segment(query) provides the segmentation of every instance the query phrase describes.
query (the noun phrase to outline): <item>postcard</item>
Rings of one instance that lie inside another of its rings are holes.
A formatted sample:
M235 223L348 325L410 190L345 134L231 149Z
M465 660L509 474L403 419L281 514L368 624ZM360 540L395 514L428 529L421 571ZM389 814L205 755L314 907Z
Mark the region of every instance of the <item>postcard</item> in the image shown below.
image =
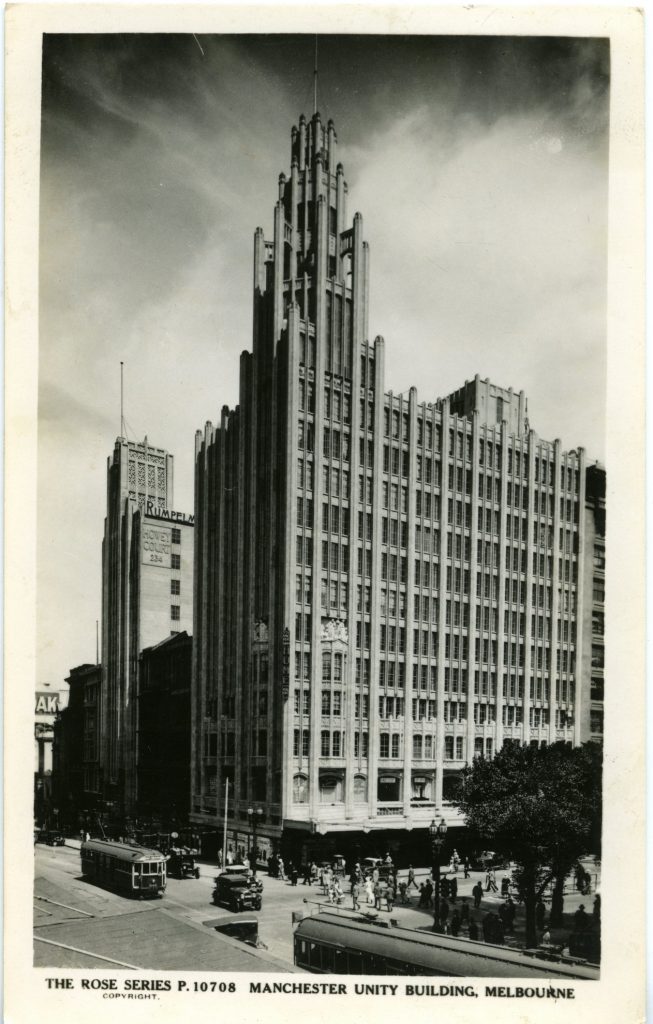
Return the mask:
M644 241L643 12L627 8L334 6L10 6L7 10L6 681L6 1019L179 1020L393 1019L502 1020L641 1020L644 1000Z

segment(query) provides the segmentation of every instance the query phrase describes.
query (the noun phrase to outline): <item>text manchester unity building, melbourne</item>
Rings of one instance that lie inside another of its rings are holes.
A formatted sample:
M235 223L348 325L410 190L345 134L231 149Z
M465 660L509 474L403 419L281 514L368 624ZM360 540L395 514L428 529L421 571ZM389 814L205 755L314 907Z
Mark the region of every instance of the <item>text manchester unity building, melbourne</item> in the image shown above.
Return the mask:
M505 743L581 742L582 687L589 688L591 644L585 642L584 587L586 454L540 438L530 425L525 394L476 378L446 398L427 401L386 390L383 337L368 340L368 251L361 214L347 221L347 191L334 128L317 114L292 129L290 177L280 174L271 242L257 228L254 239L253 351L241 355L239 404L196 434L194 614L193 630L191 816L196 823L222 828L227 779L229 837L251 834L249 810L260 810L258 832L264 852L274 843L293 854L329 842L343 852L393 849L402 829L423 837L436 811L455 826L457 812L447 803L461 767L475 756L490 756Z

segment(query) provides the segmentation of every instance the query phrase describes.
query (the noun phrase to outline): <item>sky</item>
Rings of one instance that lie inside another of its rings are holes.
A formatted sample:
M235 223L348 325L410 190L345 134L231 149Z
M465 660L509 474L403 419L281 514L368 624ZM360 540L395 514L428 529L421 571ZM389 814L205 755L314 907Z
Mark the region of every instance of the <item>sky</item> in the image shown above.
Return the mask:
M314 36L119 35L44 36L41 152L37 642L37 680L60 682L74 665L95 660L95 621L101 617L101 544L106 501L106 462L120 429L120 362L124 361L124 408L128 437L168 449L175 456L175 509L193 512L194 431L237 402L239 353L251 348L253 235L259 225L270 239L278 175L289 172L291 126L313 108ZM386 341L386 389L399 393L416 384L420 402L443 397L477 374L527 394L530 424L543 439L560 438L564 448L586 447L589 459L605 459L606 285L610 54L607 40L480 37L321 36L318 45L318 110L334 121L349 190L348 217L360 210L371 254L370 339L381 333Z

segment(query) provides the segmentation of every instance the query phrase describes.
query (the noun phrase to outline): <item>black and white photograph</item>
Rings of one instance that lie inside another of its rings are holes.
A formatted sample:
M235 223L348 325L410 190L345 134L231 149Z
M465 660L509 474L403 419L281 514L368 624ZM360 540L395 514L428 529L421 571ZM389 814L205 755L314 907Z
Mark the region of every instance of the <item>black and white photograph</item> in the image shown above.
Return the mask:
M32 968L60 1001L73 983L117 1015L130 999L165 1000L167 991L226 1000L235 995L412 996L420 1015L455 1004L461 1021L474 999L529 996L521 1017L601 987L611 962L601 900L612 901L604 793L614 785L609 691L640 684L610 675L610 595L615 454L611 441L609 276L615 68L610 32L342 31L335 19L318 30L274 31L250 18L249 31L194 31L191 19L172 31L42 31L39 90L34 641L30 694L33 772ZM254 1020L264 1005L254 1001L233 1019Z

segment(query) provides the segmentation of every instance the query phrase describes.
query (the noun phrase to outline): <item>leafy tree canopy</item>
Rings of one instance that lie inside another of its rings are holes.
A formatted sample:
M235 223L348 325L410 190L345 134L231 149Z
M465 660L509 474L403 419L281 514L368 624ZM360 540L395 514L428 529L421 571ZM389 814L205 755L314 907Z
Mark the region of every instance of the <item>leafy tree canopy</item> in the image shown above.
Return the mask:
M537 871L546 865L556 874L561 870L567 871L578 857L591 853L600 854L602 754L600 748L590 743L573 749L562 742L542 748L506 746L491 760L479 758L462 771L460 791L454 801L464 814L471 833L486 847L490 847L526 868Z

